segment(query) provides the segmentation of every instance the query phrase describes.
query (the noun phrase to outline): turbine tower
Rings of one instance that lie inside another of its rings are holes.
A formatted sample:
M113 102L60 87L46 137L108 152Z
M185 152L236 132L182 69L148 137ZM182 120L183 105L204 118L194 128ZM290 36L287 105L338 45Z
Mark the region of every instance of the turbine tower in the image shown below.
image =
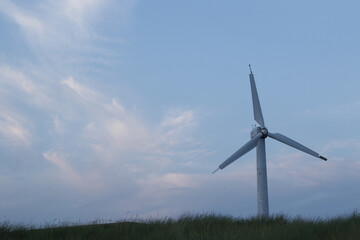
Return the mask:
M265 138L269 136L269 137L313 156L321 159L327 161L327 159L316 152L293 140L279 133L270 133L265 126L264 120L256 87L253 73L249 64L250 72L249 74L254 114L254 120L261 126L256 126L252 129L251 134L251 140L244 145L220 165L213 173L214 173L220 169L223 169L236 160L251 150L256 147L257 169L257 194L258 216L267 218L269 215L268 192L267 178L266 163L265 142Z

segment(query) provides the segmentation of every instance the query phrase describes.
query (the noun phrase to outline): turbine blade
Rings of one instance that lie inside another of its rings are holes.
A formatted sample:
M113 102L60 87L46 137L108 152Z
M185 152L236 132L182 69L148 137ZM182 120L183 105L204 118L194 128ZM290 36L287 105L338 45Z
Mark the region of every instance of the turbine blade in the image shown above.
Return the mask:
M257 135L244 145L232 155L226 160L221 164L219 165L219 169L223 169L230 164L248 152L254 148L257 144L259 139L263 136L262 133L258 133Z
M252 70L249 75L250 79L251 90L252 96L253 107L254 115L254 120L259 123L259 124L261 127L265 127L264 121L261 108L259 99L256 87L253 72L252 74Z
M269 131L268 136L270 137L281 142L299 150L309 154L313 156L321 159L325 161L327 161L327 159L316 152L295 141L279 133L270 133Z

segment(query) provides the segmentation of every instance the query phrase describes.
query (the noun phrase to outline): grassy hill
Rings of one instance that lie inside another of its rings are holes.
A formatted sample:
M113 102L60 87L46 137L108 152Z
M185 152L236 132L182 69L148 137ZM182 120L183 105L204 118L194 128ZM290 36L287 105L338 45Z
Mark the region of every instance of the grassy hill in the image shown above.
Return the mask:
M47 239L104 239L108 240L113 239L121 239L125 240L136 239L172 239L176 240L187 239L224 239L228 240L237 239L272 239L276 240L283 239L289 240L294 239L304 239L308 240L315 239L360 239L360 213L354 213L348 216L329 219L324 219L308 220L300 218L288 218L282 215L272 217L268 219L251 218L249 219L235 218L224 216L210 214L206 215L185 215L177 219L150 220L134 222L121 222L106 224L93 224L73 226L54 226L37 229L33 227L14 225L7 223L0 223L0 239L4 240L11 239L34 239L38 240Z

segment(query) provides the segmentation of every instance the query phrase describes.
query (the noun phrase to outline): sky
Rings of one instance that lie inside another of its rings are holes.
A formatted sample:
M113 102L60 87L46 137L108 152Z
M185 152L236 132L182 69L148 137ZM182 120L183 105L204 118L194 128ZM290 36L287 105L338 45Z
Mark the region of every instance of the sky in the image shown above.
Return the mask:
M186 213L213 213L245 218L257 214L255 149L216 174L210 174L222 162L250 139L250 132L255 122L253 118L248 65L252 65L266 126L270 132L279 132L303 144L329 159L325 162L268 138L266 143L270 213L315 218L332 217L351 213L360 207L360 137L355 131L360 118L360 67L359 1L287 1L283 0L205 1L84 0L44 1L0 0L0 221L44 224L58 221L81 222L97 219L112 220L173 217Z

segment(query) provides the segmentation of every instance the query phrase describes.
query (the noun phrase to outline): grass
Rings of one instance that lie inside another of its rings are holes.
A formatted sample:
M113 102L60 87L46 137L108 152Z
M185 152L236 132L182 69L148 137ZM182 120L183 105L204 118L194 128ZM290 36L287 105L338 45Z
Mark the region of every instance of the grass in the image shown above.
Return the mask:
M237 239L264 239L275 240L284 239L288 240L303 239L309 240L316 239L360 239L360 214L356 212L347 216L328 219L319 219L313 220L298 218L290 218L283 215L274 216L268 219L256 218L255 217L247 219L210 214L194 215L186 214L177 219L166 218L160 219L145 220L133 222L121 222L101 224L71 225L57 225L40 228L17 225L13 225L7 222L0 223L0 239L4 240L11 239L22 240L32 239L36 240L49 239L85 239L89 240L94 239L121 239L125 240L138 239L172 239L176 240L189 239L224 239L228 240Z

